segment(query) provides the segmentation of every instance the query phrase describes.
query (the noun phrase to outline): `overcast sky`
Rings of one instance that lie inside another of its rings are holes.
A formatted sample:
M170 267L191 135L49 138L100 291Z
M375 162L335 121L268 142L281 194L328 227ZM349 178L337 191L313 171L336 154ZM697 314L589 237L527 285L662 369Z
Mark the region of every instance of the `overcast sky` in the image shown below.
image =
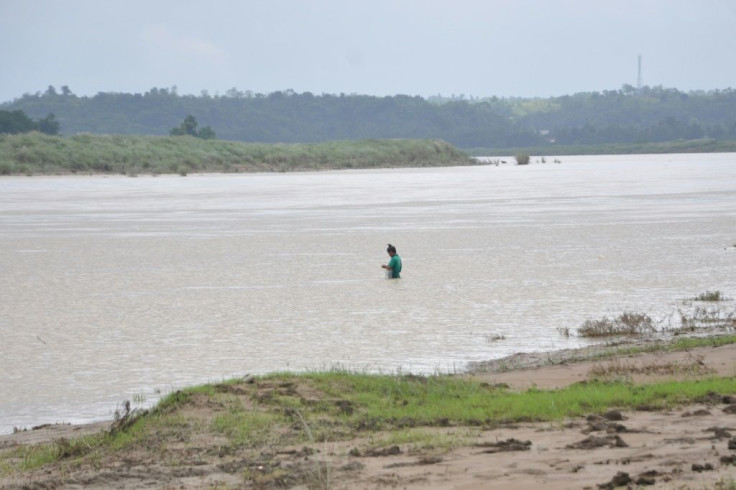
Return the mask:
M736 87L736 0L224 0L0 0L0 102L66 84L77 95L93 95L99 92L144 92L154 87L177 87L180 94L225 93L229 88L265 93L288 89L311 93L390 95L547 96L622 88L623 84L637 85L637 58L641 54L643 84L688 90Z

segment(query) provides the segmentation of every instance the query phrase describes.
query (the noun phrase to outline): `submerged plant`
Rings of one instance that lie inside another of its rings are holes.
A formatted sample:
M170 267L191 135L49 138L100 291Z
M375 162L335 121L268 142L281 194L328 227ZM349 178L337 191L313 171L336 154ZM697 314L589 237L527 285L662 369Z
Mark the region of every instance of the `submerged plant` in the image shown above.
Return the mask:
M718 306L708 307L698 306L689 314L680 311L682 330L687 331L694 331L700 328L713 329L732 329L736 328L736 312L724 310Z
M694 301L713 302L717 302L726 300L726 299L722 292L718 291L707 291L693 298Z
M630 312L625 312L615 319L610 319L606 317L600 320L594 320L588 319L584 323L578 330L578 334L583 337L600 337L630 335L641 335L656 332L651 318L646 314Z
M515 159L518 165L525 165L529 164L530 159L530 155L526 153L519 153L515 155Z

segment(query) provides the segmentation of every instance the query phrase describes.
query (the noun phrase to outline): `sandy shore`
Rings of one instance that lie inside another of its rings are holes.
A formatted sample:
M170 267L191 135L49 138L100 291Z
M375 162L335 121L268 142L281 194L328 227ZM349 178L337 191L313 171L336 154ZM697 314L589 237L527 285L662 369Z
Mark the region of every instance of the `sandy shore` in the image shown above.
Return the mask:
M440 427L426 429L449 435L461 435L465 443L447 452L415 451L409 446L396 445L367 453L356 452L360 439L316 444L311 447L282 447L258 461L227 462L217 451L199 453L197 458L173 464L164 457L155 462L128 451L96 464L66 465L52 464L31 472L9 471L1 467L1 488L240 488L244 486L243 471L262 472L265 466L317 472L322 476L308 485L286 479L252 486L258 488L342 488L351 489L402 488L412 489L543 488L548 489L637 487L702 489L707 488L734 488L736 480L736 398L715 393L696 404L665 411L612 411L604 416L581 417L560 423L521 423L488 430L470 427ZM564 351L542 354L518 354L505 359L477 365L469 376L493 384L504 383L513 389L556 389L588 379L592 370L625 366L629 368L689 363L702 366L701 375L733 376L736 372L736 344L699 348L686 352L628 355L594 361L584 359L594 351ZM0 454L25 446L107 430L109 423L83 426L54 425L0 437ZM636 384L674 378L655 369L641 369L642 373L631 375ZM199 441L203 445L216 446L216 441Z

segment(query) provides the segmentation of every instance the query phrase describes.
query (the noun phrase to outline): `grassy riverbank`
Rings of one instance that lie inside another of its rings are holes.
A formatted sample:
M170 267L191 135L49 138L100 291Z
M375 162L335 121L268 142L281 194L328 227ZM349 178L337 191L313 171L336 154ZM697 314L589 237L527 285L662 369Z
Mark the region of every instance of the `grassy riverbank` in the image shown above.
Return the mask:
M537 147L491 148L477 148L467 149L468 153L474 156L503 156L516 155L522 153L538 156L583 155L647 154L688 153L705 153L736 152L736 140L719 140L707 138L692 140L683 140L655 143L609 144L587 145L548 145Z
M82 485L97 488L130 488L140 486L176 486L182 488L394 488L444 488L448 473L477 482L493 478L493 470L516 476L508 483L520 489L534 486L539 474L523 470L534 463L549 471L550 461L571 461L570 468L559 469L563 488L584 486L591 481L604 482L618 476L618 458L626 458L628 472L639 471L641 482L687 482L694 456L678 456L682 445L669 442L680 431L715 431L716 438L730 437L727 430L709 426L736 410L736 378L732 377L736 335L676 341L658 349L655 359L634 356L654 350L610 347L606 355L587 363L579 359L564 366L557 364L535 368L519 364L517 374L541 383L522 391L505 383L507 372L426 376L404 375L375 375L338 370L302 374L284 373L238 379L188 388L169 394L149 411L131 411L129 405L122 406L111 425L85 436L73 437L73 431L38 444L12 442L27 432L0 439L0 486L14 488L29 484L52 486ZM735 488L729 476L735 460L726 451L720 460L712 456L710 481L717 484L701 488ZM658 372L648 382L632 382L620 369L669 365L667 373ZM570 368L566 385L553 390L543 384L545 371ZM528 460L519 471L508 471L508 462L520 460L509 452L526 452ZM713 455L713 447L727 444L707 437L697 450ZM622 451L641 454L640 443L658 455L636 460ZM612 379L602 361L613 363L619 370ZM673 469L671 460L685 457L688 464ZM684 419L697 411L703 420ZM582 383L575 381L579 372L587 373ZM638 469L635 461L648 465L649 470ZM671 432L660 435L660 424ZM630 364L641 358L640 367ZM682 434L682 442L692 435Z
M647 315L627 312L616 317L585 321L577 335L602 337L608 340L588 347L543 353L518 353L508 357L471 365L468 372L425 376L409 374L370 374L341 369L303 373L276 373L196 386L172 392L148 410L134 409L143 399L123 403L112 422L77 427L52 424L0 437L0 488L58 487L113 488L166 487L189 488L447 488L449 483L466 488L492 485L511 488L613 488L630 484L688 488L696 480L701 488L735 489L736 439L732 434L736 412L736 322L732 300L719 291L708 291L680 302L681 324L658 328Z
M175 392L162 400L150 413L137 417L124 412L109 431L73 441L55 441L49 445L36 447L16 456L22 456L21 468L33 469L50 462L92 461L116 451L147 450L177 441L194 449L202 436L215 438L222 454L244 451L254 457L259 452L280 447L355 439L381 432L380 442L367 442L356 449L369 452L404 439L414 444L437 445L440 453L456 444L449 440L441 441L421 430L412 435L410 429L437 427L474 427L486 430L509 424L524 422L561 422L567 418L603 413L614 408L624 410L650 410L667 409L697 401L710 393L736 394L736 377L720 377L683 381L671 381L638 386L627 383L588 382L557 390L532 389L518 392L474 380L448 376L427 376L372 375L344 372L326 372L307 374L279 374L194 387Z
M185 136L172 136L168 137L82 134L68 137L50 136L35 132L15 135L0 135L0 175L73 174L108 173L132 175L173 173L183 175L195 172L262 172L335 169L469 165L478 163L461 151L442 141L436 140L398 140L392 139L330 142L317 144L256 144L217 140L206 140Z

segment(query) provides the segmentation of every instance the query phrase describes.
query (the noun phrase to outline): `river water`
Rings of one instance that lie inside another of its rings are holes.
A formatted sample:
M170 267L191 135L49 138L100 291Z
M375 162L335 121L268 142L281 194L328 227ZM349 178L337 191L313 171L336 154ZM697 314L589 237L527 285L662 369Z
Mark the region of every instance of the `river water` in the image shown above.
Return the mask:
M252 373L341 367L372 372L443 372L463 369L467 363L520 352L566 348L583 344L579 337L561 335L560 329L576 330L584 321L636 310L665 321L680 301L711 289L736 296L736 154L559 157L562 163L465 167L239 175L141 176L4 177L0 181L0 433L48 422L84 422L109 418L125 399L145 406L175 388ZM386 280L380 265L387 262L386 243L395 244L404 264L401 280Z

